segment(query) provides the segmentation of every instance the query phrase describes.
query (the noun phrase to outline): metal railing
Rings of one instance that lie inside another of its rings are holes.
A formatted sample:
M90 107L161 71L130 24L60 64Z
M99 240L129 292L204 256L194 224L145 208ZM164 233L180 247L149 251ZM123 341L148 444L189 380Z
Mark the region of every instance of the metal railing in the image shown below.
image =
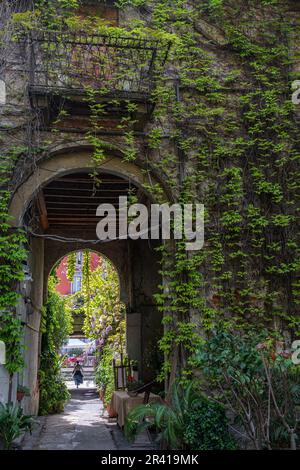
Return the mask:
M30 88L58 92L64 90L78 92L93 90L101 94L126 95L149 95L153 87L156 75L164 64L171 44L162 41L144 39L137 37L122 37L110 35L95 35L87 33L40 31L36 32L32 31L28 37Z

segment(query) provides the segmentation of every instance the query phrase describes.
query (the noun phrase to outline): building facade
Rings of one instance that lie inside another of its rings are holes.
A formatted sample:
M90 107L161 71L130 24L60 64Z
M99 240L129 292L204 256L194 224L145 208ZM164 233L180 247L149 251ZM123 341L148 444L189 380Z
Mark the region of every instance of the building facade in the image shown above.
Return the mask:
M6 322L10 313L22 321L25 369L10 374L5 367L0 366L1 401L15 400L17 383L29 386L32 395L24 403L25 412L37 413L39 398L38 370L41 339L41 311L47 297L47 279L54 265L71 252L86 249L95 250L111 260L119 273L121 300L126 306L128 356L140 362L142 378L150 372L158 342L164 333L166 382L172 381L188 363L188 353L193 347L192 324L201 335L219 319L226 325L230 318L242 324L266 325L291 337L291 329L285 327L298 319L299 280L296 259L297 234L296 163L299 147L299 108L291 105L291 84L300 72L299 53L299 4L294 1L271 2L245 1L211 2L207 0L166 2L161 0L145 2L81 1L71 9L59 0L48 1L2 1L0 8L3 33L0 49L0 127L3 193L7 201L9 221L2 223L9 249L3 264L3 290L10 292L6 274L16 262L12 240L21 228L25 233L24 247L27 251L24 267L25 279L12 278L13 290L19 294L17 306L5 303ZM97 208L101 202L117 205L120 195L150 207L152 203L204 203L206 207L205 248L194 256L183 254L172 241L117 238L101 244L96 236ZM60 288L63 295L70 286L62 279ZM58 269L62 277L65 268L64 260Z
M63 296L67 296L75 293L81 290L82 286L82 273L83 253L81 252L76 253L75 272L73 280L69 280L67 271L68 265L68 256L64 257L60 262L55 272L58 279L58 282L56 288L57 292ZM92 272L101 265L101 257L95 252L91 253L90 268Z

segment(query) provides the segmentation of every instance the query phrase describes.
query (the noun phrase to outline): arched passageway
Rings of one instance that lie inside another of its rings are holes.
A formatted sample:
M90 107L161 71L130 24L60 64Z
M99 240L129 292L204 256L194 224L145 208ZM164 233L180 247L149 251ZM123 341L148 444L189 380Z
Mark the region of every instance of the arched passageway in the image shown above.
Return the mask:
M125 196L149 206L151 198L144 189L146 175L139 167L115 157L106 160L97 171L97 175L92 177L91 156L89 151L75 153L57 154L51 158L40 162L37 167L18 188L11 202L10 211L13 226L25 226L29 232L28 281L23 283L21 289L22 299L18 308L24 319L26 348L25 355L26 366L21 381L31 389L31 397L25 405L26 412L37 413L39 397L38 374L41 337L40 328L41 310L47 298L47 280L52 267L63 257L72 251L87 249L95 250L112 261L118 272L120 281L120 300L126 304L127 351L130 357L140 363L141 376L145 381L153 378L158 367L157 341L162 333L161 316L156 307L153 295L158 292L158 285L162 283L159 271L159 255L156 249L159 241L120 239L96 243L97 206L101 203L110 203L116 206L120 195Z

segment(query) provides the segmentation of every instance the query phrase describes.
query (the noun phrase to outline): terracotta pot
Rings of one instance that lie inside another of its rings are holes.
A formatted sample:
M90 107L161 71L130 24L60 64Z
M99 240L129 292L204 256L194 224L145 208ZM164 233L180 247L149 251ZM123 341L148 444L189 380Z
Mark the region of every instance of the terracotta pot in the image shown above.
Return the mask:
M106 407L109 417L112 418L116 418L117 416L116 412L114 410L111 406L110 404Z
M18 402L22 401L22 400L24 397L25 393L20 391L17 391L17 400Z

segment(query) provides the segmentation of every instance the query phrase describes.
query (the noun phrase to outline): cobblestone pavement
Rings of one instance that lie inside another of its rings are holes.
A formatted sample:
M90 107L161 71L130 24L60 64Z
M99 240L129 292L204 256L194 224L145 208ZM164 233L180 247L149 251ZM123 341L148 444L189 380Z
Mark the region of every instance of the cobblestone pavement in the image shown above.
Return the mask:
M37 450L116 450L117 446L113 440L112 433L107 425L107 419L103 415L103 406L93 389L80 389L71 391L72 397L67 404L63 413L44 417L40 419L32 436L26 436L22 446L24 450L30 449Z

